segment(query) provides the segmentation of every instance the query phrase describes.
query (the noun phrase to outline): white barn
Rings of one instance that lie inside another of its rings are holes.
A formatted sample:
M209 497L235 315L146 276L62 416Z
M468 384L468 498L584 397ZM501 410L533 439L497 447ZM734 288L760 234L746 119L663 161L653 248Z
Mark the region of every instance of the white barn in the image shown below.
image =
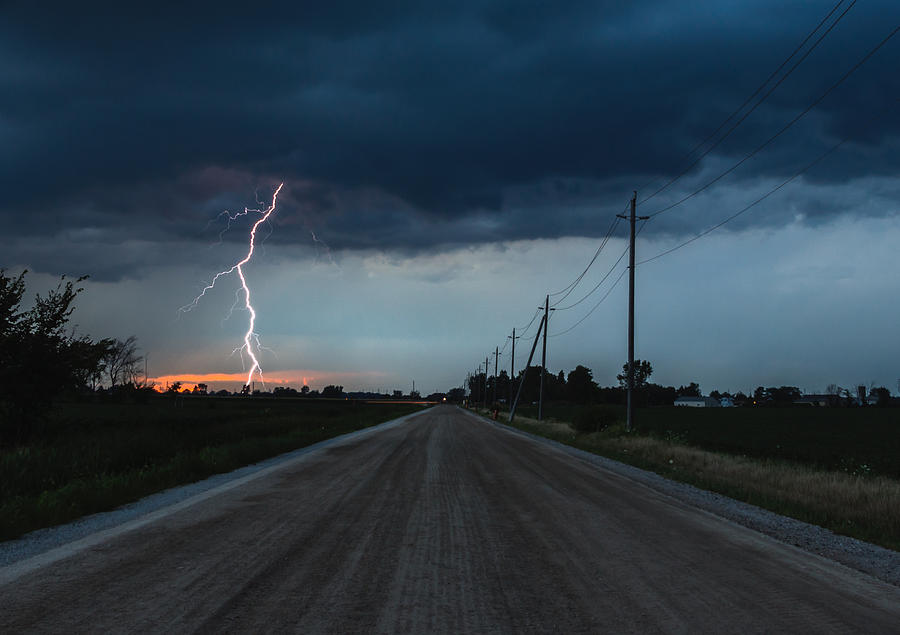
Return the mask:
M720 403L717 399L710 397L695 397L683 396L677 398L674 402L674 406L689 407L720 407Z

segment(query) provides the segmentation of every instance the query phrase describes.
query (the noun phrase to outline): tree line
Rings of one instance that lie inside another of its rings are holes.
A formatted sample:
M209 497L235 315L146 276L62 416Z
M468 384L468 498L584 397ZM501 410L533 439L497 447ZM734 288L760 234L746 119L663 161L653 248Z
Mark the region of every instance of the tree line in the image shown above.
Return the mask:
M566 401L578 404L625 404L628 366L626 362L621 374L617 375L618 385L609 387L599 386L593 377L593 371L586 366L578 365L566 375L562 369L557 375L544 370L544 401ZM520 403L530 403L539 400L542 368L538 365L521 370L512 381L505 369L496 376L485 377L484 372L469 376L468 384L470 398L477 403L498 401L508 402L514 398L524 375L524 383L521 390ZM693 382L686 386L675 387L658 385L648 381L653 372L652 364L645 360L635 360L635 394L638 405L670 405L680 396L701 396L699 385Z
M544 401L563 401L582 405L595 404L623 405L626 401L628 363L617 376L618 386L602 387L597 384L590 368L580 365L566 375L561 369L557 375L544 370ZM536 402L540 397L541 366L532 366L522 370L512 380L505 370L494 376L486 377L484 372L469 376L468 382L470 398L474 403L512 403L524 374L520 404ZM702 397L700 386L695 382L677 387L660 385L649 381L653 371L651 363L645 360L635 360L634 397L638 406L653 406L672 405L678 397ZM795 404L803 395L797 386L766 387L759 386L749 394L739 391L735 393L712 391L708 395L715 399L729 398L736 405L771 406L786 406ZM828 406L852 406L857 404L856 396L848 390L831 384L826 390L829 395ZM870 392L869 402L883 408L892 404L890 391L883 387L872 387Z

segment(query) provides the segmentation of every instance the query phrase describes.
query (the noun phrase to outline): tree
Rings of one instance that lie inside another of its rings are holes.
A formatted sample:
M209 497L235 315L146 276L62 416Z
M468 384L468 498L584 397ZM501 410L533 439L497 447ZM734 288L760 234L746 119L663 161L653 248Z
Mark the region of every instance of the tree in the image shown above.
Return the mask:
M876 398L876 407L886 407L890 405L891 400L891 396L890 392L887 388L883 387L877 387L872 389L871 394Z
M596 383L593 379L592 370L579 364L575 369L570 372L566 384L566 392L569 400L581 404L593 403L598 397L597 391L598 387Z
M487 392L489 398L493 399L496 393L496 399L499 401L504 401L509 398L510 388L510 380L508 374L505 370L501 370L498 376L489 376L487 383L488 383Z
M322 398L343 398L343 386L335 385L328 385L323 388L321 394Z
M95 342L86 337L82 337L70 342L70 354L73 359L73 366L77 382L80 388L94 391L101 383L106 367L106 359L109 354L113 341L109 339L105 339Z
M448 402L455 403L461 403L465 398L465 388L453 388L447 392L447 397Z
M10 444L24 441L30 436L35 422L62 392L83 388L97 372L98 365L97 356L102 344L67 331L68 322L75 308L74 301L83 289L76 286L84 277L71 281L62 276L56 287L45 295L37 294L32 308L26 312L20 309L26 288L24 271L16 277L7 276L5 270L0 269L0 444Z
M480 403L483 401L485 385L485 375L484 372L473 375L469 375L468 384L470 399L475 404Z
M782 386L777 388L773 387L768 388L766 391L771 400L780 405L785 405L792 404L802 396L801 392L797 387L791 386Z
M110 340L108 351L104 359L106 376L109 380L111 388L119 384L132 383L136 384L139 373L139 365L143 358L137 354L136 336L131 335L123 341L118 339Z
M696 397L698 398L702 396L699 385L695 382L691 382L688 386L681 386L677 389L676 393L677 397Z
M677 397L677 393L675 388L670 386L663 386L653 383L648 383L639 395L641 405L660 406L667 405L672 405Z
M639 389L645 386L653 372L652 365L648 361L638 359L634 361L634 388ZM623 374L616 375L621 387L627 388L629 366L627 362L623 366Z

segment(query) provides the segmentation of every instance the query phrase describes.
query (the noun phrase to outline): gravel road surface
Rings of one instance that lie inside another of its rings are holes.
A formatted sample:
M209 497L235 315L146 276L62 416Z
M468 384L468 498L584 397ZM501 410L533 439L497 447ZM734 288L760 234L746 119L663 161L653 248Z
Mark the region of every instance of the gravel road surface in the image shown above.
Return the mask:
M324 446L223 489L210 491L122 527L0 568L0 632L300 632L304 633L559 632L832 632L897 633L900 626L900 588L782 543L660 493L631 479L574 457L553 446L495 426L456 408L442 405L400 423Z

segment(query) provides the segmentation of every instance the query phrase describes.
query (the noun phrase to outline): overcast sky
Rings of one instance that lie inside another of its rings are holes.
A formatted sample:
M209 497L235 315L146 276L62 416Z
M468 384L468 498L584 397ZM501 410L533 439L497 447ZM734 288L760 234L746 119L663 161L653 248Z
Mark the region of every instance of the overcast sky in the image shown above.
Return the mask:
M136 335L159 381L208 376L215 387L237 387L244 373L239 348L250 315L233 307L239 280L226 276L189 312L178 313L220 272L246 256L254 211L228 225L222 212L267 207L278 184L285 183L274 214L260 229L253 259L244 268L256 311L263 371L270 385L339 383L350 389L448 390L530 320L546 294L564 290L584 269L636 189L639 215L653 215L638 237L638 262L673 247L763 199L719 229L670 254L637 267L637 357L652 361L655 381L676 386L697 380L704 392L786 384L817 392L830 383L886 385L896 395L900 373L898 246L900 234L900 35L889 38L900 24L897 1L764 2L705 2L298 2L190 9L108 3L7 3L0 13L0 266L14 272L28 267L31 289L44 289L60 275L91 275L74 317L80 332L97 337ZM601 384L611 385L626 356L627 276L621 279L627 224L622 222L572 294L551 296L549 367L554 372L587 364ZM521 369L530 341L518 341L516 364ZM509 345L500 366L510 368Z

